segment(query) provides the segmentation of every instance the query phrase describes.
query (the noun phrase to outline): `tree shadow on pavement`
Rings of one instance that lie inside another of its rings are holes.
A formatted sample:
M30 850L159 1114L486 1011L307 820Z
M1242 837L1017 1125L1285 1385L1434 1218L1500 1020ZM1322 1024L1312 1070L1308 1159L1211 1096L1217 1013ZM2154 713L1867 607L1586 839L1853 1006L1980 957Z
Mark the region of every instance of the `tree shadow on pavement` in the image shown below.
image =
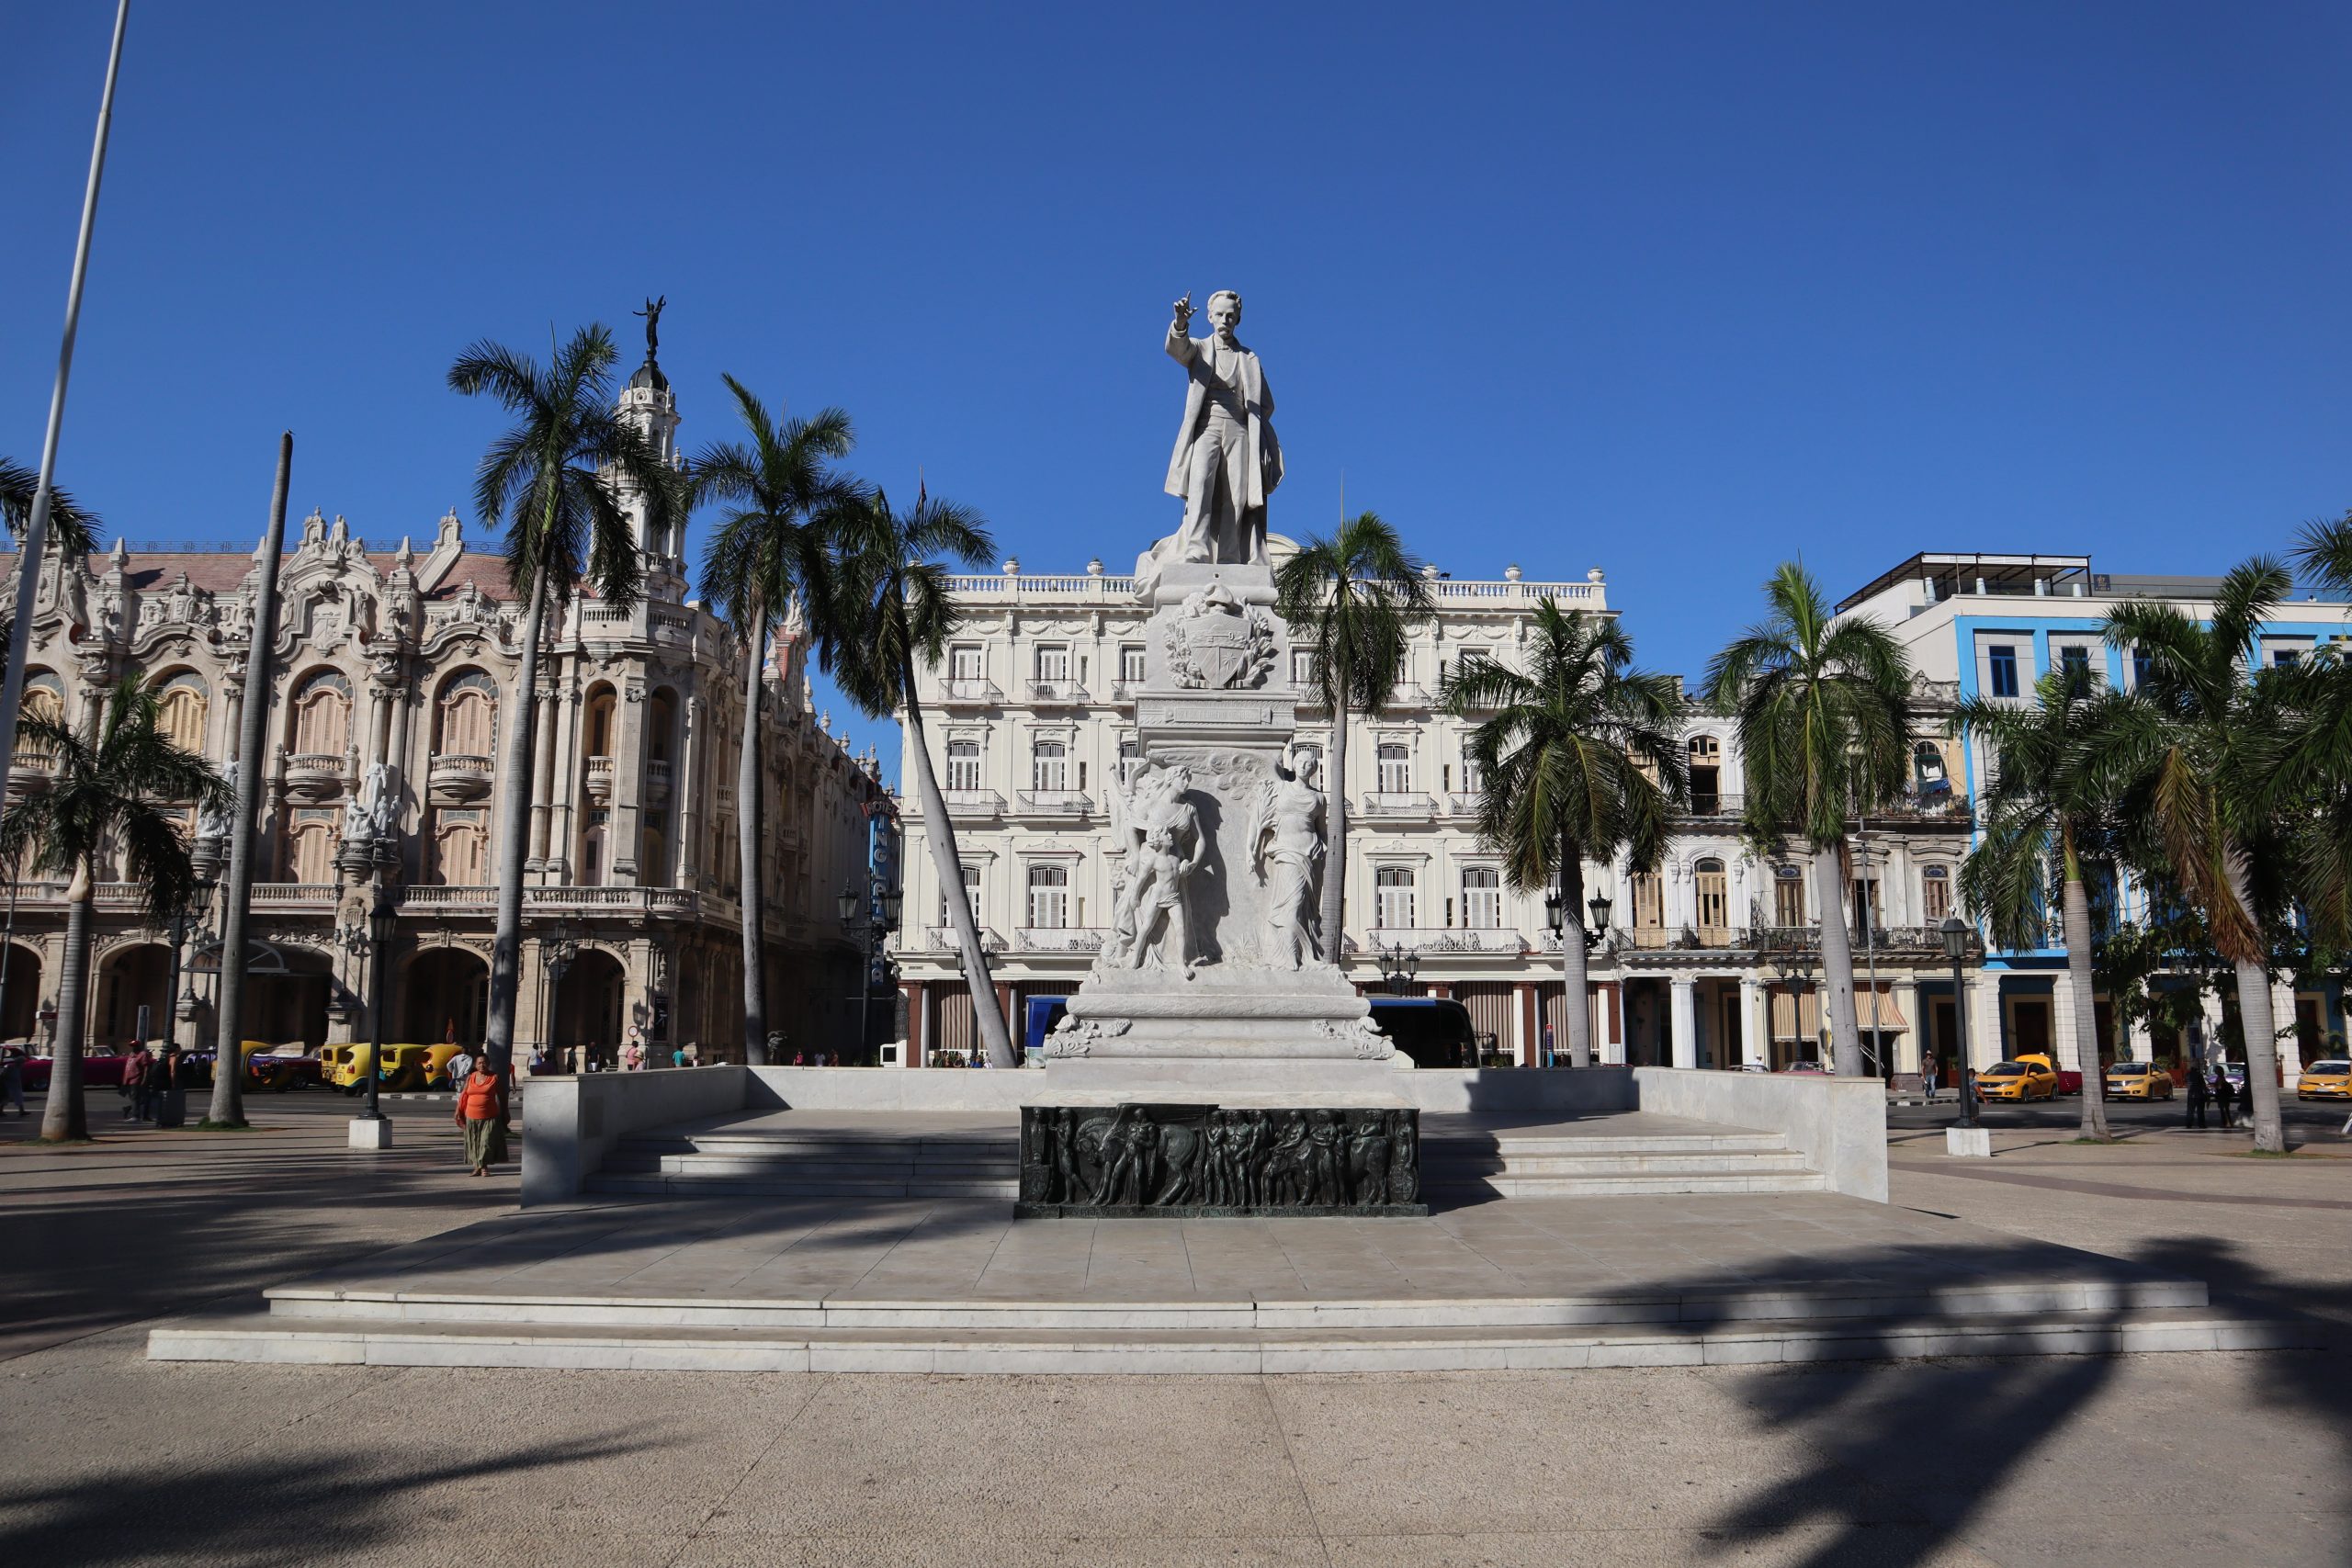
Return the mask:
M451 1489L461 1494L490 1479L642 1454L655 1446L641 1438L611 1436L551 1444L493 1457L426 1455L424 1441L402 1453L309 1445L295 1452L256 1452L248 1465L209 1463L177 1469L161 1466L105 1484L84 1479L30 1488L12 1484L0 1520L0 1563L36 1565L73 1563L86 1568L157 1560L237 1563L242 1568L289 1568L330 1559L363 1561L372 1552L402 1546L419 1517L430 1516L456 1550L471 1526L449 1520Z

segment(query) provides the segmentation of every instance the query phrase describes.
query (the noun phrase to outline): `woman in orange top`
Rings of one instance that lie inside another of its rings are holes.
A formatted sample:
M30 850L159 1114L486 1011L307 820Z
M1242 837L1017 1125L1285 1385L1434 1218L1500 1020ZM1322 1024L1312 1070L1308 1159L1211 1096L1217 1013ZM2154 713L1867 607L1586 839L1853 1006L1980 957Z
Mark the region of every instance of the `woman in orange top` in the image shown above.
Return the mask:
M479 1059L458 1094L454 1118L464 1132L466 1152L472 1177L487 1176L489 1165L504 1162L508 1156L506 1139L506 1096L503 1077L492 1069L486 1055Z

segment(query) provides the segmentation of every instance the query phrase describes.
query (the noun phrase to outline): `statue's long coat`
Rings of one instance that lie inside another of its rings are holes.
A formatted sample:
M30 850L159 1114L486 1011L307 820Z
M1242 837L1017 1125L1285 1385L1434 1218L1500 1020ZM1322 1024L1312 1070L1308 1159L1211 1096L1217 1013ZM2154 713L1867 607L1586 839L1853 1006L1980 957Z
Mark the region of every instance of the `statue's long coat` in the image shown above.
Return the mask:
M1271 424L1273 404L1259 356L1245 348L1239 351L1240 368L1238 388L1247 412L1251 461L1246 465L1247 495L1241 500L1244 512L1264 508L1269 493L1279 485L1283 470L1281 452ZM1192 447L1202 429L1210 384L1201 353L1214 339L1189 339L1171 324L1167 334L1166 351L1187 369L1189 381L1185 410L1165 482L1166 493L1182 499L1187 493Z

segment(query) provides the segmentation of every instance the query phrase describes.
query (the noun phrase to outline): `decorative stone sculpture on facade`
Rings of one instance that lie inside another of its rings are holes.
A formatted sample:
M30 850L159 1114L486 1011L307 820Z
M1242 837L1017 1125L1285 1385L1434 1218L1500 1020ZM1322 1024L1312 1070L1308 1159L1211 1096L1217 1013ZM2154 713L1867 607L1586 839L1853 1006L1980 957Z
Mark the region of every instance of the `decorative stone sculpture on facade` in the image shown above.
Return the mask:
M1111 934L1098 955L1098 968L1178 967L1189 977L1195 963L1185 885L1199 868L1208 847L1196 807L1185 798L1193 781L1189 768L1146 762L1137 766L1125 794L1125 831L1129 846Z
M1261 686L1274 666L1276 637L1272 616L1261 607L1243 603L1221 582L1190 594L1178 611L1162 627L1162 640L1171 678L1178 686L1188 689L1243 689Z
M1313 752L1293 750L1291 770L1279 772L1264 786L1250 833L1252 859L1259 879L1267 890L1264 915L1272 962L1296 970L1318 958L1319 886L1326 844L1327 818L1324 798L1317 785L1320 767Z

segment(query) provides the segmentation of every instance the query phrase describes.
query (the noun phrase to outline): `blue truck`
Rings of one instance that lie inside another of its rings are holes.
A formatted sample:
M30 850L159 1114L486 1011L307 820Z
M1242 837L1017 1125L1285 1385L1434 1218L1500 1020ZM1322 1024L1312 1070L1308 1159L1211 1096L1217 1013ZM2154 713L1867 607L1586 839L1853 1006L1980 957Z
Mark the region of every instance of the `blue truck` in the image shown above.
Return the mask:
M1419 1067L1476 1067L1479 1060L1478 1044L1467 1010L1458 1001L1438 998L1378 996L1369 998L1373 1022ZM1026 999L1022 1043L1026 1052L1038 1052L1067 1010L1066 996L1034 996Z

